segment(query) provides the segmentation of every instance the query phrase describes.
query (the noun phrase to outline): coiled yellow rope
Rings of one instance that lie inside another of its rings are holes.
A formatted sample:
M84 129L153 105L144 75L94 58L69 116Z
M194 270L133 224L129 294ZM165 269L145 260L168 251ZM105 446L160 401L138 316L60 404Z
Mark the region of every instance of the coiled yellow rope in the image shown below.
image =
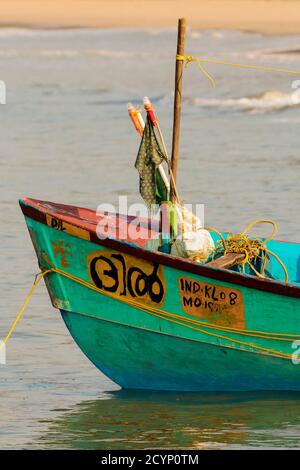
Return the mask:
M285 69L268 67L235 63L224 61L212 59L204 59L196 57L189 55L182 55L176 54L176 60L184 62L185 67L189 65L190 63L195 62L199 68L209 80L211 84L215 89L216 85L216 81L214 77L206 70L203 64L207 63L225 66L232 67L247 69L252 69L260 71L265 71L277 73L283 73L293 75L300 75L300 71L296 71Z
M285 277L285 282L287 283L289 279L287 268L277 254L271 251L266 247L266 243L273 239L277 231L277 226L274 221L267 219L259 219L252 222L246 227L244 231L239 234L231 234L225 239L223 235L216 229L211 227L206 227L206 229L217 233L220 239L217 243L212 259L214 259L218 256L222 256L231 253L236 253L245 254L245 258L240 263L244 272L245 269L245 265L248 264L258 277L265 278L265 271L267 260L272 256L276 259L284 271ZM258 224L262 224L264 223L273 225L273 230L270 236L264 239L265 240L254 238L248 238L247 234L251 228ZM256 269L254 265L259 259L262 260L262 267L260 272Z

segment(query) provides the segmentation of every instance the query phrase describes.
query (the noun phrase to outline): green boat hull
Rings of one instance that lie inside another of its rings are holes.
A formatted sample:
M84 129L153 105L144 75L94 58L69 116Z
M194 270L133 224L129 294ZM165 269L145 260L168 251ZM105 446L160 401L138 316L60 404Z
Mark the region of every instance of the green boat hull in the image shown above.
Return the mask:
M207 343L181 338L133 327L68 312L61 311L63 318L73 338L80 348L96 367L115 382L125 389L146 389L172 391L239 391L262 390L299 390L299 372L297 367L290 362L281 359L225 348Z
M53 270L45 279L53 306L61 311L64 321L78 346L97 368L122 387L142 389L188 391L295 390L300 390L300 366L294 359L300 337L300 298L298 285L300 249L298 244L283 244L276 247L288 268L295 285L257 280L240 274L206 269L193 263L180 261L163 254L149 253L127 243L96 239L82 229L59 224L40 213L32 211L30 205L23 202L22 207L41 268Z

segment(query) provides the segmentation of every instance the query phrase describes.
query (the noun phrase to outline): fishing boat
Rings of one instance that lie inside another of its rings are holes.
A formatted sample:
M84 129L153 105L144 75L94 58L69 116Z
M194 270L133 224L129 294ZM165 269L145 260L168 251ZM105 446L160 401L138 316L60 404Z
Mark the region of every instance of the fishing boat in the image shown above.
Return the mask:
M231 236L208 227L203 233L212 238L213 245L208 256L183 256L170 248L175 238L174 219L167 231L162 225L162 218L140 217L94 210L30 198L25 198L20 203L53 306L59 310L67 327L78 346L96 367L123 388L180 391L300 390L300 367L298 359L300 344L300 244L277 241L272 238L252 239L245 232ZM169 183L170 197L167 204L161 203L171 221L171 202L177 200L176 175L178 158L181 88L184 48L185 22L182 18L179 22L175 87L173 146ZM150 104L145 102L148 126L140 132L147 145L145 134L155 126L156 119ZM156 161L154 168L166 181L161 162ZM137 113L135 123L138 131L142 123ZM162 155L167 156L162 140ZM144 196L150 188L144 186ZM135 165L141 171L140 161Z

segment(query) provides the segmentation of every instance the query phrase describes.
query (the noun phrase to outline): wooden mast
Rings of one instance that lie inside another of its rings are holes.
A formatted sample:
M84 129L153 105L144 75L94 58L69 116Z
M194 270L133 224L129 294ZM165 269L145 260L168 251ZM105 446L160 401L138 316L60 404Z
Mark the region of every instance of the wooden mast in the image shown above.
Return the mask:
M175 83L174 104L173 127L172 151L171 162L171 168L173 175L174 179L174 183L176 184L179 153L180 128L181 110L182 86L182 78L184 61L176 59L175 74ZM185 46L186 24L186 19L181 17L178 21L177 51L177 55L181 55L184 56ZM175 199L175 195L173 190L171 197L174 202Z

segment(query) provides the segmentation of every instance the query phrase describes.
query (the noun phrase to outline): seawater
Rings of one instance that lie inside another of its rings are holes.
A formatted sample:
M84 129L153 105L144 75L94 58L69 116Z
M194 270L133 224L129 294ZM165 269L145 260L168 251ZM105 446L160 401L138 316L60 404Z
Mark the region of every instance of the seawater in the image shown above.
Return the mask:
M172 29L99 30L95 29L45 30L2 28L0 32L0 79L6 83L7 103L0 106L0 192L1 273L0 336L5 335L24 299L38 269L34 253L17 200L26 196L95 208L102 203L118 204L118 195L127 195L129 203L139 202L138 176L134 166L139 140L127 116L126 104L130 101L139 106L145 94L153 100L169 149L171 140L176 30ZM81 353L70 337L57 311L51 307L44 285L35 295L7 346L7 365L0 365L0 448L80 448L84 449L177 448L194 449L300 447L300 394L193 394L124 392L100 373ZM278 222L279 238L299 241L299 150L300 100L296 76L207 65L218 84L214 90L194 63L184 70L184 85L178 190L186 203L205 203L205 222L220 229L240 231L255 218L271 218ZM300 70L299 36L280 37L229 31L205 31L189 30L186 52L200 57Z

